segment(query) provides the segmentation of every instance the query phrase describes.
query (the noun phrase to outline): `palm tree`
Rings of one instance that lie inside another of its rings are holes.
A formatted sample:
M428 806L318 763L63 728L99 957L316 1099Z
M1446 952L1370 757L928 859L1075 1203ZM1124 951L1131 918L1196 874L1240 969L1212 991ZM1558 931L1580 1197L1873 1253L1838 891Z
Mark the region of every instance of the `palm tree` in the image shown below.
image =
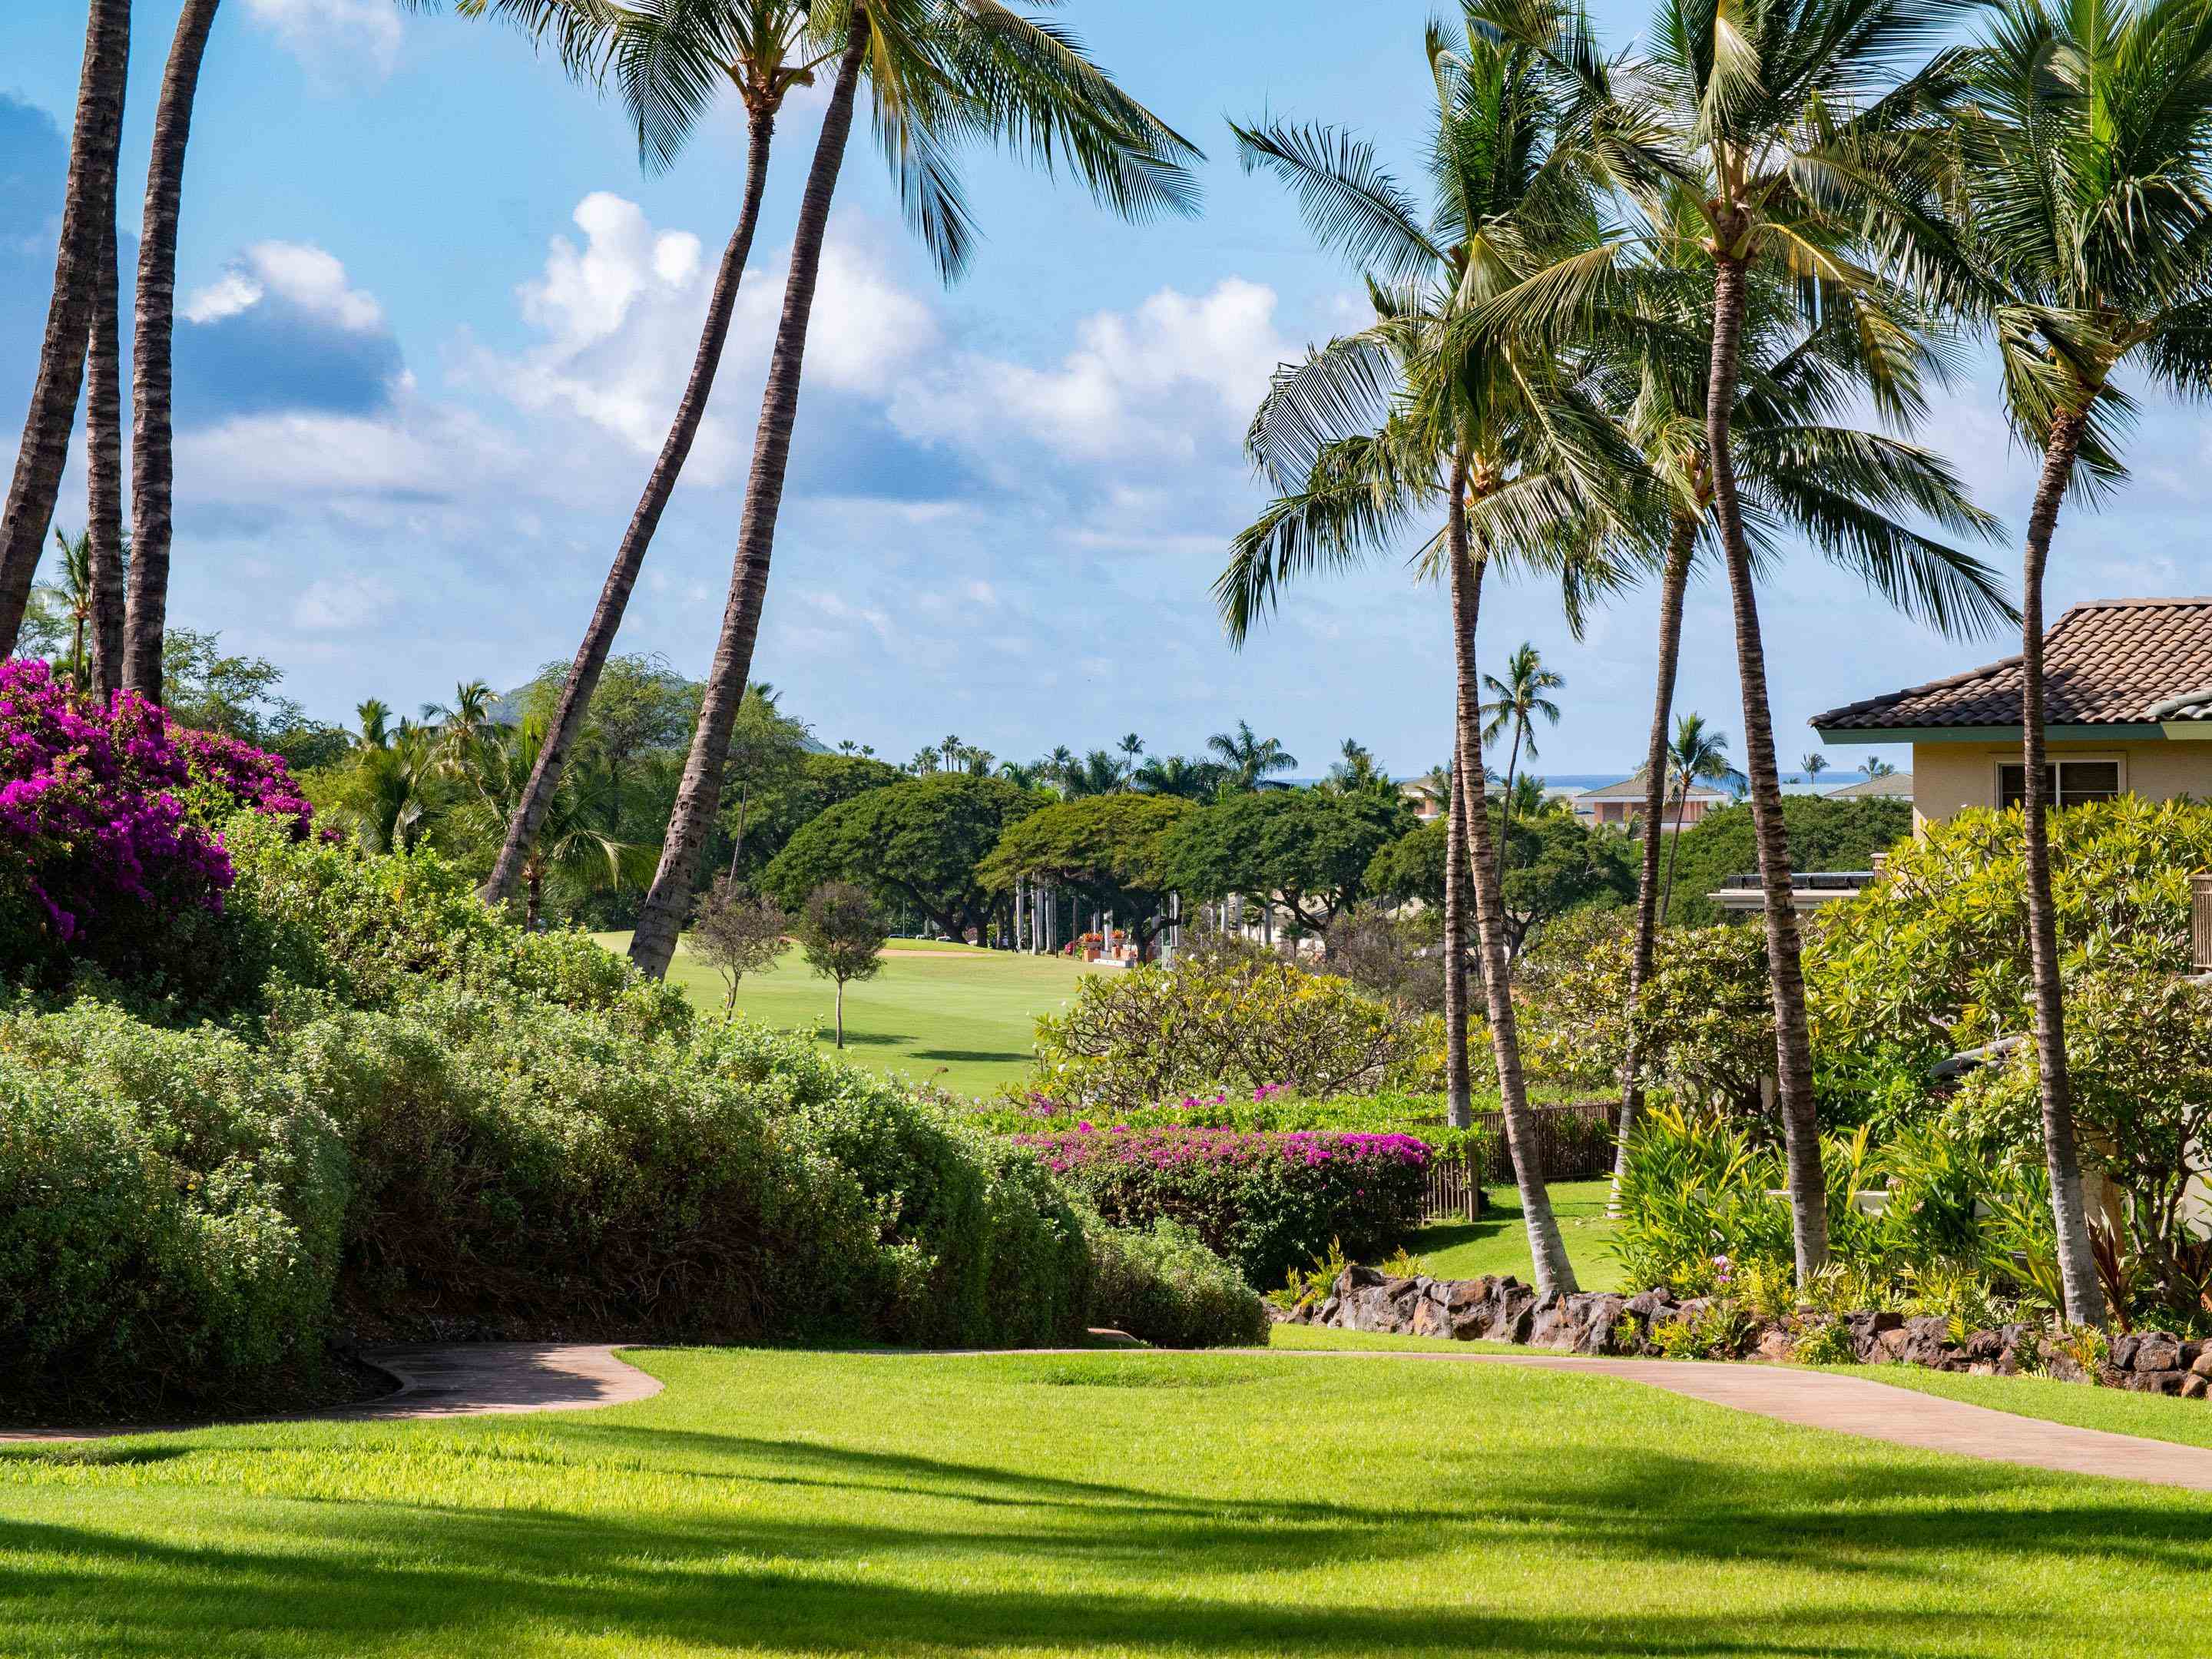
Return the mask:
M1923 380L1942 372L1945 342L1889 291L1871 328L1859 311L1806 317L1790 285L1770 271L1755 270L1738 356L1751 391L1733 424L1738 488L1756 559L1778 557L1787 532L1941 634L1975 633L2014 614L1994 572L1980 561L1911 527L1921 517L1959 536L1995 537L1997 521L1975 507L1947 460L1898 436L1837 424L1837 411L1863 399L1906 427L1924 415ZM1694 209L1676 200L1632 273L1626 315L1605 318L1600 331L1629 346L1620 353L1610 398L1628 407L1627 428L1668 495L1669 525L1660 581L1656 685L1647 740L1637 910L1627 990L1629 1042L1624 1053L1615 1184L1643 1103L1634 1010L1654 967L1662 888L1659 826L1665 812L1666 759L1686 587L1695 563L1712 551L1712 478L1705 443L1711 306L1699 289L1703 225Z
M1800 767L1808 783L1816 786L1820 775L1831 768L1831 763L1825 756L1818 751L1812 751L1801 757Z
M390 712L389 706L380 699L371 697L357 705L356 713L360 731L357 748L383 749L388 747L391 740Z
M942 763L938 750L933 746L925 745L912 757L905 769L917 777L931 775L941 769Z
M1708 727L1700 714L1691 712L1681 716L1667 751L1663 773L1666 791L1674 798L1674 811L1660 907L1662 916L1670 908L1674 854L1682 831L1689 789L1698 782L1732 783L1741 779L1728 760L1729 740L1725 734ZM1656 820L1647 827L1647 836L1656 837L1658 827Z
M91 0L52 289L34 384L12 479L0 516L0 658L14 651L50 526L75 422L99 286L97 268L115 216L115 180L126 82L131 16L130 0Z
M973 233L955 166L953 147L978 137L1004 141L1048 167L1067 162L1105 206L1128 218L1194 209L1197 189L1184 164L1197 149L1119 88L1068 37L984 0L855 0L835 25L842 31L837 72L805 189L763 398L723 623L662 856L631 940L632 961L656 978L665 973L691 902L707 833L715 817L729 730L750 667L798 406L804 353L832 198L863 70L870 82L876 125L892 158L909 218L949 281L964 267ZM657 110L670 155L702 112L712 77L640 74L638 99Z
M425 702L419 712L426 727L434 732L434 763L449 775L465 775L472 769L479 752L495 729L490 708L496 700L488 684L480 678L456 685L454 700L449 704Z
M1129 788L1137 768L1139 758L1145 751L1145 744L1138 733L1132 732L1123 735L1118 741L1116 746L1121 757L1124 771L1124 788Z
M1860 770L1869 780L1891 776L1895 774L1896 769L1893 764L1881 758L1871 757L1861 763Z
M1540 757L1532 723L1540 716L1556 727L1561 717L1559 708L1545 694L1564 689L1564 678L1543 665L1540 653L1532 642L1525 641L1508 657L1504 679L1485 674L1482 684L1494 699L1482 705L1481 712L1488 722L1481 732L1485 742L1493 742L1510 727L1513 738L1504 782L1506 815L1504 827L1509 836L1513 823L1514 787L1521 750L1524 744L1532 759ZM1503 875L1508 841L1502 836L1498 849L1499 868Z
M592 890L645 879L652 866L653 849L620 838L621 792L618 781L602 760L569 771L541 823L539 836L526 850L523 866L524 928L534 932L541 921L546 882L559 876L576 878ZM475 798L468 811L487 835L502 832L533 772L549 725L543 716L532 715L511 730L499 731L477 748L470 775Z
M811 35L811 10L803 0L642 0L623 8L599 0L511 0L500 7L533 32L557 31L572 71L611 66L620 84L644 161L655 171L672 164L694 121L724 88L733 88L746 112L745 179L736 226L725 246L685 389L611 568L554 710L547 741L537 750L536 774L520 793L490 873L478 891L486 903L505 903L522 878L526 848L535 843L586 715L644 558L700 429L727 339L734 306L760 216L775 121L792 88L813 85L817 70L837 54Z
M1264 779L1295 769L1298 763L1275 738L1259 739L1248 722L1239 720L1234 732L1216 732L1207 738L1207 748L1226 769L1226 782L1232 789L1248 793L1256 789Z
M1204 801L1214 794L1224 775L1219 765L1177 755L1150 757L1133 775L1133 787L1146 793Z
M133 337L131 470L131 540L137 555L125 594L120 682L149 699L161 696L173 526L173 360L176 258L185 165L199 74L219 0L185 0L180 9L156 105L138 253Z
M124 591L125 578L119 293L116 226L112 212L103 222L86 367L88 517L85 579L88 648L78 651L77 684L105 700L120 685L123 665Z
M1457 329L1470 310L1517 281L1561 240L1585 236L1595 217L1576 161L1550 149L1536 54L1503 41L1468 8L1462 30L1432 21L1426 50L1437 106L1427 154L1433 206L1425 219L1411 195L1375 162L1371 147L1328 127L1236 126L1246 165L1273 171L1297 191L1310 230L1364 272L1377 320L1279 369L1247 438L1255 459L1281 494L1238 538L1215 591L1232 640L1240 640L1290 576L1375 556L1441 501L1444 532L1429 537L1419 568L1449 584L1457 688L1454 784L1446 875L1447 1045L1453 1121L1468 1119L1462 881L1471 887L1501 1103L1540 1291L1571 1291L1576 1282L1547 1197L1520 1060L1485 780L1475 642L1483 578L1493 562L1525 561L1560 576L1571 622L1589 593L1619 580L1605 563L1610 536L1582 534L1592 524L1621 524L1643 471L1613 424L1591 401L1584 367L1569 355L1525 351L1501 338L1467 350Z
M1059 779L1063 794L1071 799L1115 793L1124 787L1128 770L1121 758L1112 750L1094 748L1079 762L1072 762L1060 772Z
M91 689L88 671L87 635L93 618L94 603L91 569L92 536L88 530L72 538L57 526L53 531L53 542L60 557L60 580L40 584L36 591L66 618L71 634L68 657L63 667L80 691Z
M413 851L449 801L453 787L434 757L428 732L404 719L382 744L358 746L336 787L333 817L351 829L362 850L378 854Z
M1747 388L1741 347L1755 276L1764 269L1794 283L1811 313L1852 316L1863 328L1882 326L1883 285L1851 252L1869 226L1864 213L1881 179L1917 154L1925 118L1955 88L1955 64L1947 54L1900 82L1893 67L1931 46L1962 6L1947 0L1660 0L1647 59L1624 88L1589 45L1583 21L1548 0L1492 0L1485 20L1545 53L1565 82L1578 140L1628 192L1650 227L1665 228L1685 210L1698 220L1712 278L1705 428L1712 532L1729 581L1743 707L1750 799L1759 859L1797 1272L1803 1283L1826 1262L1827 1235L1797 917L1772 732L1752 548L1730 431ZM1516 301L1586 329L1621 275L1623 256L1651 234L1621 235L1530 277Z

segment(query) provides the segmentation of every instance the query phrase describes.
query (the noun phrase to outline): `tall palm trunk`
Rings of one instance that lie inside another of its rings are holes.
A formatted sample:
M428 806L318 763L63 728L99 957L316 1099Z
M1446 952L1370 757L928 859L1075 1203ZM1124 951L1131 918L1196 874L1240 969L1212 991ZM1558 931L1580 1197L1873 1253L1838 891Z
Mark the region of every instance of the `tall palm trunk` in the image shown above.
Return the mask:
M676 415L612 565L565 683L544 742L510 821L500 853L477 895L488 905L505 902L554 799L621 623L641 563L698 433L728 336L735 301L757 224L768 170L775 113L761 107L749 116L746 178L739 219L723 254L692 369Z
M88 345L87 404L88 526L86 592L80 597L82 628L89 622L89 688L104 702L121 683L123 628L123 447L120 373L119 283L116 228L112 213L105 217Z
M1464 491L1455 491L1449 510L1447 534L1454 620L1454 648L1458 688L1455 765L1455 793L1467 830L1468 862L1485 992L1505 1131L1530 1246L1535 1287L1540 1295L1577 1291L1577 1280L1548 1200L1540 1145L1528 1103L1504 949L1504 922L1490 839L1481 749L1479 678L1474 648L1484 562L1469 561Z
M1443 951L1448 1122L1453 1127L1468 1127L1473 1122L1471 1073L1468 1028L1468 994L1467 920L1465 899L1467 848L1465 811L1455 781L1446 806L1446 849L1443 905ZM1463 502L1468 466L1463 457L1455 457L1449 484L1453 501ZM1455 636L1460 625L1455 588L1452 612ZM1454 777L1456 781L1461 763L1455 741ZM1463 702L1466 694L1463 684L1457 696ZM1460 717L1455 704L1455 731Z
M2021 598L2024 861L2026 868L2039 1099L2066 1317L2073 1322L2103 1326L2109 1310L2092 1253L2071 1107L2045 804L2041 781L2046 767L2043 656L2043 585L2049 550L2063 496L2070 478L2084 428L2081 416L2063 412L2054 418L2030 518L2025 550Z
M1527 729L1525 721L1516 720L1505 780L1503 819L1503 829L1497 854L1497 866L1501 885L1510 850L1510 833L1513 826L1515 809L1515 786L1517 776L1518 752Z
M1666 857L1666 872L1661 894L1661 913L1662 916L1671 910L1672 879L1686 812L1686 794L1692 781L1686 774L1669 779L1669 785L1674 794L1674 813L1671 832L1668 836Z
M659 867L644 903L629 950L633 963L653 978L664 975L673 954L708 834L715 815L732 725L746 686L769 571L775 534L800 390L804 352L831 202L853 115L860 70L871 33L866 15L855 9L802 198L781 314L771 356L723 626Z
M1828 1255L1826 1200L1817 1129L1799 936L1753 574L1735 481L1729 438L1736 394L1747 271L1742 260L1723 254L1716 258L1714 318L1706 424L1714 510L1731 587L1753 818L1759 853L1777 1041L1778 1085L1786 1151L1797 1276L1804 1284L1826 1264Z
M1629 1137L1643 1111L1642 1060L1636 1036L1636 1014L1641 990L1654 971L1656 933L1661 914L1659 827L1665 810L1668 730L1677 675L1686 587L1698 521L1686 511L1674 514L1660 586L1658 658L1654 705L1644 763L1644 836L1640 850L1638 904L1625 1013L1627 1034L1620 1073L1621 1103L1616 1133L1616 1155L1610 1203L1615 1206L1625 1170Z
M185 0L167 64L155 114L139 252L134 318L131 568L128 574L122 669L122 684L153 701L161 697L173 523L173 473L172 410L176 251L184 172L199 71L219 0Z
M75 421L88 351L104 227L114 221L116 167L125 93L131 17L130 0L91 0L53 282L37 373L14 473L0 519L0 657L14 653L50 524Z

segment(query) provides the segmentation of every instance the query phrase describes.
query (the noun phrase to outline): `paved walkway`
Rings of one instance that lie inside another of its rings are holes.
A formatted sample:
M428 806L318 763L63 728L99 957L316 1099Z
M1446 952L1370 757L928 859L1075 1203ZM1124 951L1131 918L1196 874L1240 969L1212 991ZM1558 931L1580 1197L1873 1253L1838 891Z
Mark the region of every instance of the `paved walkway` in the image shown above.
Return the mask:
M1319 1358L1422 1359L1452 1364L1499 1364L1613 1376L1769 1418L1920 1449L2079 1474L2100 1475L2212 1492L2212 1449L2079 1427L2021 1416L1856 1376L1765 1365L1527 1354L1425 1352L1372 1350L1284 1350Z
M659 1380L617 1358L611 1345L521 1343L396 1345L363 1349L363 1358L394 1376L400 1385L394 1392L358 1403L252 1420L258 1421L413 1419L595 1408L649 1398L663 1389ZM181 1424L106 1429L0 1431L0 1442L63 1441L203 1426Z
M2212 1492L2212 1449L2030 1419L1855 1376L1753 1364L1583 1358L1534 1352L1512 1354L1373 1350L1272 1350L1282 1357L1323 1360L1398 1360L1523 1366L1620 1378L1769 1418L1920 1449L2053 1470ZM659 1380L618 1358L610 1345L487 1343L394 1346L364 1350L364 1358L399 1379L396 1392L356 1404L260 1420L399 1420L586 1409L647 1399L662 1391ZM156 1431L140 1428L0 1432L0 1442L58 1441ZM1096 1348L1043 1351L972 1351L973 1357L1019 1357L1024 1352L1096 1355ZM910 1359L922 1356L880 1352L875 1358Z

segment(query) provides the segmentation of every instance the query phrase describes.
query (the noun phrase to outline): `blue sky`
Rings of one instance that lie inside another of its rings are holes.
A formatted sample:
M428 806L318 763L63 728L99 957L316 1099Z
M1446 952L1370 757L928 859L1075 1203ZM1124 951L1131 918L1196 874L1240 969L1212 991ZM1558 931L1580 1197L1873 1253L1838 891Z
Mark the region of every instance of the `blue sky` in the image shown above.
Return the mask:
M1273 112L1352 124L1407 162L1424 86L1420 7L1285 0L1267 5L1073 2L1060 11L1128 88L1207 149L1205 216L1128 228L1098 212L1082 192L984 156L969 175L986 238L963 283L945 290L904 232L876 155L857 135L841 185L769 606L755 666L825 738L866 741L896 758L950 732L1010 758L1140 732L1154 751L1187 750L1243 717L1316 770L1351 736L1408 774L1448 752L1451 683L1440 598L1395 566L1316 584L1241 653L1224 644L1206 592L1232 533L1261 502L1237 443L1273 363L1358 318L1354 280L1310 248L1280 187L1239 173L1223 118ZM331 720L372 694L405 708L478 675L502 687L570 653L680 387L742 179L742 126L726 109L665 175L642 174L620 114L498 27L403 14L391 0L228 0L210 45L190 157L179 264L178 537L172 615L284 665L289 691ZM763 220L706 432L654 547L620 643L702 672L720 613L760 380L819 94L786 109ZM18 0L0 16L0 432L19 433L46 302L84 14L79 0ZM1935 640L1807 557L1780 570L1763 599L1778 738L1786 759L1812 746L1811 712L2006 653L2006 643ZM2113 507L2063 524L2050 599L2201 592L2209 455L2198 414L2151 406L2135 453L2137 482ZM1625 769L1642 744L1652 654L1649 594L1617 602L1575 643L1540 592L1505 588L1487 607L1485 660L1532 639L1569 683L1539 765L1559 774ZM1930 431L2012 530L2023 523L2033 470L2008 443L1985 375L1943 400ZM1711 584L1692 595L1680 704L1741 732L1726 594ZM154 100L175 0L137 0L124 191L125 237L135 228ZM81 522L84 479L73 464L58 519ZM1613 5L1599 19L1623 40L1638 13Z

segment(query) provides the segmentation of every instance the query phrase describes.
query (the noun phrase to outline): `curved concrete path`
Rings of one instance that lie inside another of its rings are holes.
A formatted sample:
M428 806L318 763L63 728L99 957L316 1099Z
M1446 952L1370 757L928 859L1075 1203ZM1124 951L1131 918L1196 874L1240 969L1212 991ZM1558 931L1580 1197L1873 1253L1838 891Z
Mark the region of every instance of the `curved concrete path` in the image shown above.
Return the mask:
M1856 1376L1759 1364L1589 1358L1544 1354L1462 1353L1372 1350L1268 1350L1322 1358L1386 1358L1514 1365L1617 1377L1702 1401L1784 1421L1926 1449L2066 1473L2110 1477L2212 1492L2212 1449L2028 1418Z
M365 1348L362 1358L395 1377L397 1389L371 1400L317 1410L246 1419L252 1422L398 1420L587 1409L644 1400L661 1392L661 1381L618 1358L612 1345L515 1343L393 1345ZM0 1442L63 1441L216 1426L206 1423L0 1432Z

